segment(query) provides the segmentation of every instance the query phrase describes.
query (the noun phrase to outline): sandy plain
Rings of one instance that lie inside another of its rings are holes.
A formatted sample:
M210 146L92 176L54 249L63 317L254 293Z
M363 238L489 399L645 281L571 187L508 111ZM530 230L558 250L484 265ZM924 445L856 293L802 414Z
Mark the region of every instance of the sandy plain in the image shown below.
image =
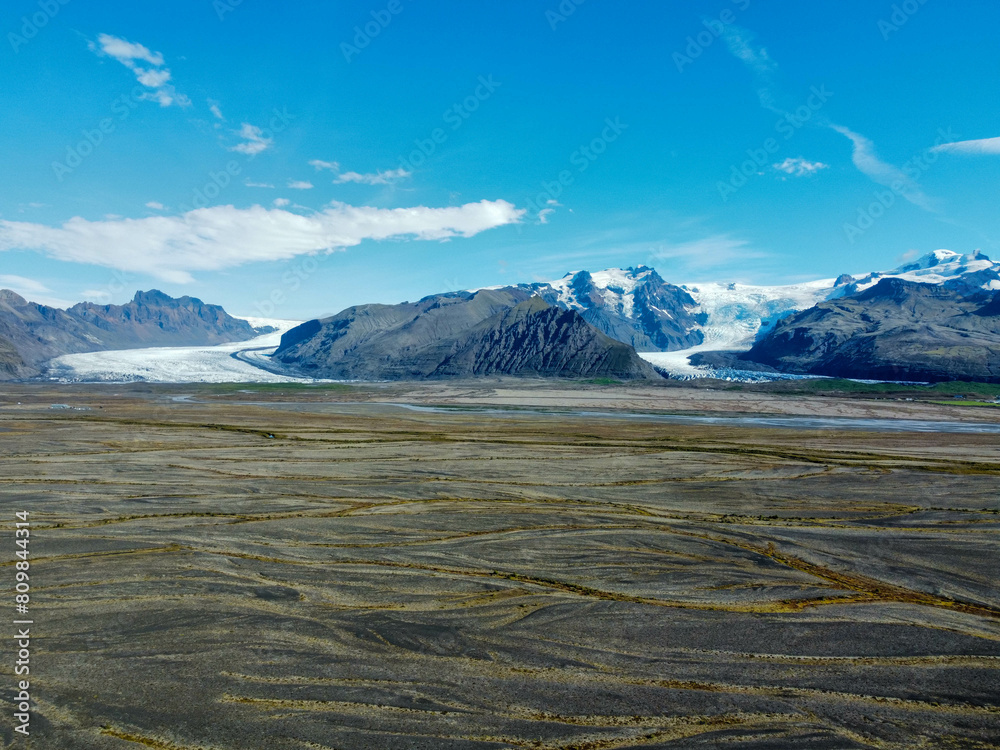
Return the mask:
M885 432L675 424L615 417L469 410L416 411L389 404L827 415L994 422L996 410L913 403L717 391L507 382L313 388L13 385L0 391L1 576L13 602L13 511L31 512L34 713L30 740L13 733L13 652L0 661L0 738L7 746L57 750L378 748L595 750L635 748L833 749L850 748L1000 748L1000 585L998 581L1000 438L994 433Z

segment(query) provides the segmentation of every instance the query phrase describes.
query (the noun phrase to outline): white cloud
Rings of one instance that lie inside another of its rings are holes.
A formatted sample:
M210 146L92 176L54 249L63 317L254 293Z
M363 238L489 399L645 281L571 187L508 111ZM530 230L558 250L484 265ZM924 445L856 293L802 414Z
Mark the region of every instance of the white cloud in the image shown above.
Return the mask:
M171 74L169 70L148 70L137 72L137 80L143 85L150 88L158 89L164 86L171 78Z
M91 42L89 46L91 50L100 55L110 56L131 70L139 83L150 90L144 94L144 98L158 102L163 108L174 104L181 106L190 106L190 101L186 96L179 94L173 86L169 84L171 77L169 69L165 68L165 59L161 53L151 51L143 45L103 33L98 36L97 44ZM137 61L148 63L152 68L142 66Z
M247 179L244 183L246 187L263 188L275 188L275 185L270 183L256 182Z
M209 108L214 117L219 120L225 120L225 118L218 103L212 100L208 100Z
M993 155L1000 154L1000 137L947 143L936 146L930 150L933 152L945 152L962 154L967 155Z
M334 182L339 184L351 182L371 185L386 184L409 177L412 173L402 167L395 170L377 171L379 172L362 174L355 172L347 172L338 175Z
M260 261L277 261L355 246L366 240L406 239L423 240L445 240L455 237L470 237L491 228L519 222L525 211L501 199L442 208L420 206L390 209L334 203L312 215L301 215L282 210L254 206L245 210L226 205L198 209L179 215L92 222L76 216L57 228L35 223L0 220L0 250L34 250L61 261L85 263L155 276L166 281L180 283L193 281L192 272L218 270Z
M324 170L339 171L340 166L338 162L332 162L315 159L310 161L307 163L318 171Z
M556 212L554 208L546 208L539 211L537 215L539 225L540 224L548 224L548 216Z
M315 186L313 184L307 181L289 181L287 187L291 189L306 190L311 189Z
M814 174L820 170L828 168L830 165L820 162L811 162L803 158L800 157L796 158L787 158L783 161L772 165L774 169L781 171L789 175L796 176L806 176Z
M127 65L133 65L135 60L142 60L156 67L162 67L166 62L161 52L153 53L146 46L136 43L131 43L126 40L102 33L97 39L103 53L110 56Z
M163 204L159 202L155 201L151 201L144 204L149 208L156 210L166 210L167 207Z
M278 198L273 201L273 205L277 207L283 207L287 206L291 204L291 200L284 198Z
M243 123L241 129L237 133L241 138L245 139L244 142L230 148L229 150L245 154L249 156L254 156L266 150L272 146L273 142L273 138L264 137L261 128L248 123Z
M876 152L874 145L869 139L845 127L837 125L829 125L833 129L853 142L852 162L859 170L873 181L897 192L913 204L926 210L933 210L932 200L926 196L918 184L899 168L880 159Z

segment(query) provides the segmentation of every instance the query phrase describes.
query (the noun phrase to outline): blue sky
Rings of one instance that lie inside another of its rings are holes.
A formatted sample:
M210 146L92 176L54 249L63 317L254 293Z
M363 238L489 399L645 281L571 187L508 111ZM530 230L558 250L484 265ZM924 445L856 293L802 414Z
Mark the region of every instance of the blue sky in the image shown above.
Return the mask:
M648 264L675 283L714 279L774 284L893 267L904 258L941 248L998 255L1000 144L1000 5L990 1L733 0L611 3L606 0L297 2L279 7L261 0L175 0L158 3L9 0L0 19L0 88L7 104L0 122L0 284L41 302L124 301L140 288L197 296L237 313L306 319L361 302L397 302L447 290L557 278L570 270Z

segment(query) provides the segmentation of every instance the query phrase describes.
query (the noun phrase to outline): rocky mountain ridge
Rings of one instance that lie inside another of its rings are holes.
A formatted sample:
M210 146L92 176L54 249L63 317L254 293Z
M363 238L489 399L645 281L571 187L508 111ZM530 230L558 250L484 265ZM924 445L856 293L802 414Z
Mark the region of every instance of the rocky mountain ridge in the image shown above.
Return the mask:
M787 372L864 379L926 381L957 380L1000 382L1000 291L977 290L969 295L954 285L922 283L888 276L862 291L834 300L827 301L782 320L740 358Z
M173 298L156 290L137 292L132 301L123 305L97 305L93 303L81 303L64 310L28 301L10 290L0 290L0 379L29 377L38 374L46 361L64 354L104 350L228 343L250 339L259 333L245 321L229 316L221 306L207 304L193 297Z

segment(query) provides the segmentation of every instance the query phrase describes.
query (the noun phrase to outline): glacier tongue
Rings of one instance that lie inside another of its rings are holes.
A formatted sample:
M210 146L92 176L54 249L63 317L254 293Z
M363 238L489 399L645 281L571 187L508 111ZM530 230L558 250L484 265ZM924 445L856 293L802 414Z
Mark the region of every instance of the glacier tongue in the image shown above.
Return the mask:
M296 321L255 318L244 318L254 327L271 326L279 329L247 341L214 346L170 347L104 351L65 355L48 361L49 377L72 382L129 382L140 381L164 383L209 383L242 382L255 383L314 382L309 379L284 376L263 368L270 365L267 356L278 346L282 334L301 323Z

